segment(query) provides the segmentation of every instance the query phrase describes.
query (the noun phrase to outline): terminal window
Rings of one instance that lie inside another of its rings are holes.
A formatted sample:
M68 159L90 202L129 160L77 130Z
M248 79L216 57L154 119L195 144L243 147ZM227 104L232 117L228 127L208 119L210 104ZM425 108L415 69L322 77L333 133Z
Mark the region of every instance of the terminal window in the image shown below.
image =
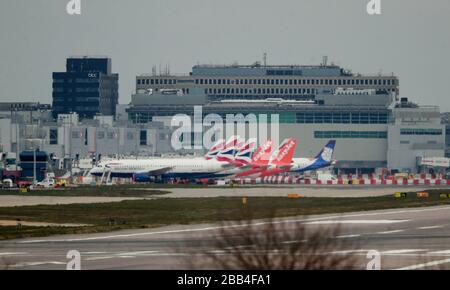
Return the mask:
M322 123L345 124L351 123L354 124L386 124L388 120L388 113L378 112L365 113L359 112L316 112L306 113L300 112L296 114L296 123Z
M314 131L314 138L324 139L328 139L349 138L355 138L376 139L386 139L387 137L387 132L385 131Z
M140 145L147 145L147 131L145 130L141 130L140 133Z
M400 130L400 134L403 135L441 135L443 134L442 129L429 129L415 128L411 128L405 129L407 128L403 128Z
M58 144L58 129L50 129L49 132L49 139L50 145L54 145Z

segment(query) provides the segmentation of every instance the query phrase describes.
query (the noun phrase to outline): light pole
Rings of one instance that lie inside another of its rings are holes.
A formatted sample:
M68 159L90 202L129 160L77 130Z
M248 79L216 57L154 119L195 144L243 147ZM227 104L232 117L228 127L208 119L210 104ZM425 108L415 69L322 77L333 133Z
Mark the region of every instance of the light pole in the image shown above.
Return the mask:
M33 186L35 186L36 182L36 148L34 148L33 151Z

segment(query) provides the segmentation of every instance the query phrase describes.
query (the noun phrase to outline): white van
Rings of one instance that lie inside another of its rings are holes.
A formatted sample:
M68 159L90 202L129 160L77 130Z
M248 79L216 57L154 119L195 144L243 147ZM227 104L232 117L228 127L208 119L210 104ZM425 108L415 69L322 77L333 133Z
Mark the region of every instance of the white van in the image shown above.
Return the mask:
M47 188L53 188L55 185L55 180L53 178L49 177L47 177L47 178L40 182L36 183L36 187Z
M7 189L10 188L14 188L15 185L14 184L12 180L13 179L4 179L1 183L1 188Z

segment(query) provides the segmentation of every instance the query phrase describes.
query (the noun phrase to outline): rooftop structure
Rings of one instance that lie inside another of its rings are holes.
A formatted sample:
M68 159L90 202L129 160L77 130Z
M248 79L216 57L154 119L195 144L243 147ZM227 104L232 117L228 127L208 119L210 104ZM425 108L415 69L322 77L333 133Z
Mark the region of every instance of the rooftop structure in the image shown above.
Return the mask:
M336 65L263 65L256 63L252 65L194 65L191 73L180 76L168 72L158 75L154 72L153 74L143 74L136 77L136 93L142 93L142 90L152 90L157 92L162 89L179 89L187 96L191 94L193 89L199 89L211 100L234 99L258 99L277 98L301 100L313 100L323 90L350 89L361 90L370 89L395 96L399 95L399 85L398 78L393 75L367 75L355 74Z

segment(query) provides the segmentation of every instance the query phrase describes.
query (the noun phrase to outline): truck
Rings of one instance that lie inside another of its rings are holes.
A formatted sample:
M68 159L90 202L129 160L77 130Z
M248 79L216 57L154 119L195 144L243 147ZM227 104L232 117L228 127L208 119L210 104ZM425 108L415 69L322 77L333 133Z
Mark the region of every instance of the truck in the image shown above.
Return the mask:
M53 188L55 186L55 182L54 178L50 177L47 177L47 178L40 182L36 183L36 185L35 186L39 188Z
M2 189L7 189L14 188L15 186L15 185L12 179L4 179L4 180L0 182L0 185Z

